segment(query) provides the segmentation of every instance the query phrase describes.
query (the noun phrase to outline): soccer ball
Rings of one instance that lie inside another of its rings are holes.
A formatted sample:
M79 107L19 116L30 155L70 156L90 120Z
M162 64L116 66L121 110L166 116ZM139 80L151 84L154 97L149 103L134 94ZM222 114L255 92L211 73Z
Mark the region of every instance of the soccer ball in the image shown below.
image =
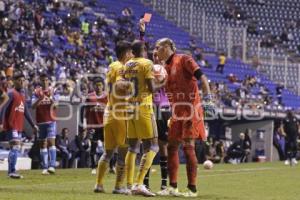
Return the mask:
M203 164L204 169L205 169L209 170L213 168L213 162L209 160L206 160Z
M154 75L155 79L156 82L160 83L166 79L167 75L167 73L164 67L164 66L157 64L156 63L153 67L154 71Z

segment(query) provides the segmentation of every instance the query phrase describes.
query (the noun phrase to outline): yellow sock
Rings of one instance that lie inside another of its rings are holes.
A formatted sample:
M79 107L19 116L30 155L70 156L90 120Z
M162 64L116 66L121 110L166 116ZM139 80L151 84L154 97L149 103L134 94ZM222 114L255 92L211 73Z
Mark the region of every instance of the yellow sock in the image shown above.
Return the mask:
M103 185L103 180L107 169L109 165L109 163L105 161L100 160L98 163L97 171L97 175L96 184L99 185Z
M151 149L150 151L144 154L143 154L140 164L140 168L137 176L136 183L140 185L143 184L143 179L144 181L145 176L147 173L152 164L153 160L156 155L156 152L152 151Z
M125 176L125 165L118 165L117 163L116 170L116 181L115 188L120 189L122 186L124 182Z
M127 186L130 187L133 185L133 182L135 167L136 153L135 153L128 151L126 155L125 162L126 169L127 181Z

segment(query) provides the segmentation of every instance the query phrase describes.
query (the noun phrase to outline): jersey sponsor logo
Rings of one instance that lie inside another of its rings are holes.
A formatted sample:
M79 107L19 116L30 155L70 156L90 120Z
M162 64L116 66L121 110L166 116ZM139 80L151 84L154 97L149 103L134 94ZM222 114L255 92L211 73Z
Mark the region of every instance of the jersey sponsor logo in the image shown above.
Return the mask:
M25 108L23 102L21 101L20 105L15 108L15 111L19 112L23 112L24 113Z
M45 96L41 102L40 101L40 105L51 105L52 103L49 97Z
M130 69L128 71L127 69L125 73L128 74L137 74L138 72L138 70Z
M130 62L126 63L126 66L130 68L136 67L135 66L139 63L133 62Z
M101 103L97 102L95 106L91 108L91 111L98 112L104 112L104 110L106 106L106 104L105 103Z

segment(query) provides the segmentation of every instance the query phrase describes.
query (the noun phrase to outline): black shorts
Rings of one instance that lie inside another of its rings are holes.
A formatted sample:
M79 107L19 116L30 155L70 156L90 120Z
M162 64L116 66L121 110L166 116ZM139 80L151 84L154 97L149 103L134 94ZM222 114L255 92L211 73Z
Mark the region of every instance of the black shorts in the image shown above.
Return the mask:
M293 136L295 137L287 137L286 140L286 151L289 152L289 151L293 152L297 152L297 144L298 146L297 141L297 136Z
M171 116L171 112L169 108L162 108L158 111L157 109L156 112L156 119L158 134L158 139L162 141L167 142L168 140L168 120L169 120Z
M92 141L98 142L96 141L100 140L103 142L104 142L104 136L103 127L99 128L96 128L94 129L95 131L92 136Z
M91 135L90 139L91 137L91 149L90 153L93 155L94 154L96 154L96 149L98 145L98 140L102 141L103 143L104 139L103 132L103 128L97 128L93 130L95 130L95 132Z

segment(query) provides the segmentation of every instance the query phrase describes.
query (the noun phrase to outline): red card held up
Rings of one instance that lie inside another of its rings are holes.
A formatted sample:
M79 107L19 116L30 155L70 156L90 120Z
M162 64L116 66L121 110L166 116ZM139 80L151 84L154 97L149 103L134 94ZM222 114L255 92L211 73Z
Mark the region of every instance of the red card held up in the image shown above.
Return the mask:
M151 13L145 13L144 16L144 21L147 23L149 23L151 19L152 15Z

